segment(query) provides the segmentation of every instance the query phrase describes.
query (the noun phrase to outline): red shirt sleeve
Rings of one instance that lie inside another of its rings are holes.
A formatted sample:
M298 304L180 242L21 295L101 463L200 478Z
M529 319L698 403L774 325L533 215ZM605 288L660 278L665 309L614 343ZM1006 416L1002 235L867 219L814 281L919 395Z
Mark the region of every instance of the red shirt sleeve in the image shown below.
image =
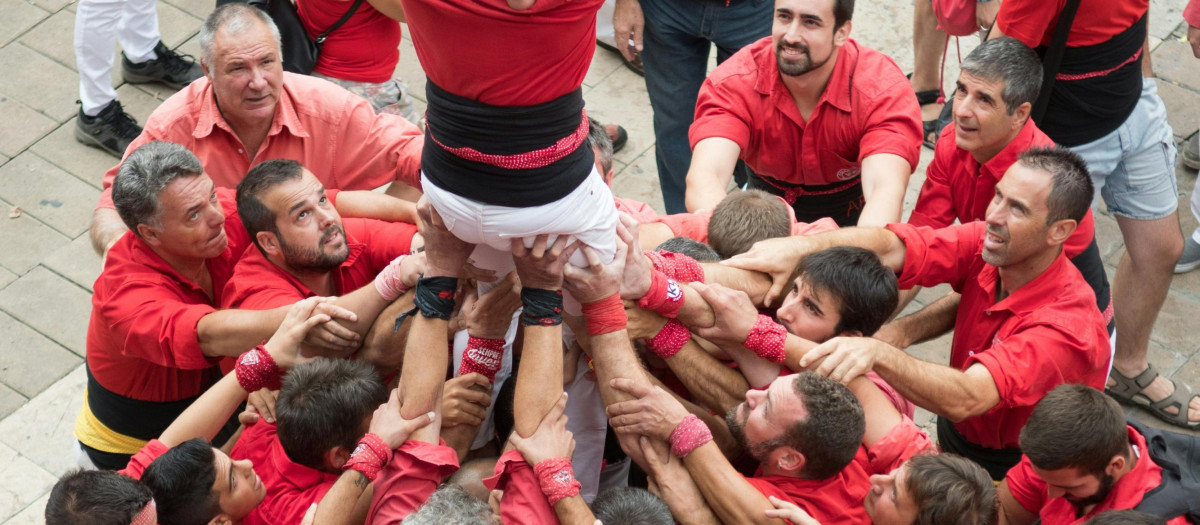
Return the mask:
M1078 339L1075 334L1077 330L1066 326L1054 327L1054 320L1045 320L1038 324L1020 329L992 345L986 352L977 352L966 359L963 370L977 362L986 366L998 389L1000 402L992 411L1006 407L1033 407L1052 389L1061 384L1079 381L1079 370L1090 370L1096 367L1087 358L1094 353L1085 351L1095 343Z
M1200 0L1190 0L1185 8L1183 12L1183 17L1189 26L1194 27L1200 27Z
M927 433L921 430L906 414L899 423L886 436L875 443L867 450L868 461L872 472L878 474L886 474L897 468L910 458L921 453L935 449Z
M702 242L707 242L707 230L712 214L712 209L689 213L672 214L661 216L655 221L664 224L669 227L673 234L677 236L687 237Z
M1031 48L1035 48L1039 46L1047 33L1057 20L1061 7L1061 2L1044 0L1007 0L1001 4L997 16L996 23L1003 34L1017 39Z
M443 479L458 470L459 464L455 451L445 445L444 441L436 445L424 442L409 440L396 450L391 462L385 466L374 483L374 492L367 522L376 525L397 524L423 504L436 489Z
M698 96L694 121L689 130L689 146L694 149L697 143L705 138L718 137L726 138L735 142L744 151L748 149L753 118L743 96L736 88L741 86L729 87L730 83L740 83L729 77L719 84L712 82L711 77L703 83ZM744 58L750 58L748 52ZM748 90L756 95L753 89ZM731 60L741 57L735 56Z
M1023 455L1021 461L1009 470L1006 476L1005 481L1010 492L1016 501L1026 510L1037 515L1046 502L1047 494L1047 484L1033 472L1030 460Z
M500 506L501 521L506 524L520 524L541 525L558 523L557 516L542 492L534 470L525 461L518 451L510 450L501 456L495 467L495 475L482 481L491 490L499 489L504 491Z
M793 221L791 231L791 236L810 235L836 230L840 227L836 223L832 218L824 217L812 223L796 222L793 216Z
M412 224L400 222L389 222L370 219L356 219L346 218L344 222L348 233L353 227L353 232L349 233L367 246L364 255L370 259L369 266L373 275L381 271L397 257L410 253L412 239L417 232L417 227ZM343 290L344 294L354 290Z
M156 459L169 450L167 446L157 439L153 439L141 448L138 453L132 456L125 469L120 470L119 473L126 475L139 480L147 467Z
M113 299L97 306L100 310L100 314L112 328L113 334L122 339L121 351L124 356L136 357L166 367L185 369L204 369L218 362L203 355L198 339L197 327L200 319L216 310L211 305L185 303L176 295L169 292L163 284L144 280L131 280L123 283L109 296Z
M877 154L894 154L906 160L910 167L910 173L919 164L922 130L919 105L909 82L897 82L863 107L854 107L856 111L869 110L864 128L865 132L859 140L859 156L857 160L860 165L865 157Z
M335 153L333 178L339 188L376 188L396 180L420 189L420 160L424 137L417 127L397 115L381 114L376 115L369 103L359 97L349 97L344 115L339 118L344 124L338 132L340 147Z
M957 147L951 137L943 135L944 139L937 141L934 157L926 171L926 178L907 223L917 226L925 226L933 228L941 228L953 224L956 219L953 198L951 191L949 178L952 172L948 163L950 159L948 150Z
M949 282L957 292L962 289L962 284L969 275L972 265L979 257L985 225L980 221L935 230L927 227L918 227L908 224L890 224L886 227L900 237L906 248L904 267L898 276L900 289L906 289L915 286L929 287Z

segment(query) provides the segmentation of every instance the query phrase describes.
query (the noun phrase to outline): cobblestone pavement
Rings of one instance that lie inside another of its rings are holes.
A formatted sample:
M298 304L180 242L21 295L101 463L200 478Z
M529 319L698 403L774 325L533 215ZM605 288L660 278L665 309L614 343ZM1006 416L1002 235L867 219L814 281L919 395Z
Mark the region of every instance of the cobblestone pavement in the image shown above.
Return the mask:
M0 206L6 218L0 215L0 459L0 523L40 523L49 487L73 464L71 432L85 382L82 362L92 283L99 274L100 261L90 247L85 230L99 193L101 176L116 160L103 152L80 145L73 138L78 82L72 49L75 6L70 0L0 0L0 137ZM642 79L623 67L617 55L598 48L584 86L589 113L605 122L619 122L629 130L629 144L614 160L616 194L641 199L660 209L650 106ZM1200 64L1181 37L1185 30L1180 14L1186 0L1152 0L1151 40L1160 89L1178 141L1194 134L1200 115ZM1200 271L1177 277L1153 333L1150 358L1164 374L1200 387L1200 337L1194 331L1200 315ZM859 2L851 36L894 57L904 70L911 70L911 4L904 2ZM162 0L157 6L164 43L198 56L196 36L203 18L212 8L213 0ZM172 91L154 86L118 85L119 98L129 112L141 121ZM1110 277L1124 248L1116 223L1108 214L1097 214L1097 232ZM406 34L398 69L418 99L423 99L424 78ZM1197 224L1188 211L1188 199L1197 174L1181 168L1178 172L1182 227L1189 233ZM921 358L945 363L950 339L944 337L912 349ZM926 150L910 185L906 205L911 208L931 154ZM935 288L918 295L918 304L936 298L943 290ZM946 79L957 76L953 55L947 64ZM976 38L962 39L964 54L976 45ZM920 413L917 421L929 428L930 414ZM1139 410L1129 409L1139 417L1157 423Z

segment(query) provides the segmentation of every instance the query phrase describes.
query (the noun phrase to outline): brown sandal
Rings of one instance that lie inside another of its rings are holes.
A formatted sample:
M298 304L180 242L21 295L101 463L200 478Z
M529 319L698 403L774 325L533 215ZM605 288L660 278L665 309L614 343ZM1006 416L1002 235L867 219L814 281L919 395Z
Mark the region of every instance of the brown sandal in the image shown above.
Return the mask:
M1149 364L1146 370L1135 377L1126 377L1114 368L1110 371L1110 376L1114 381L1114 385L1105 387L1105 393L1121 402L1139 405L1146 409L1152 414L1162 420L1179 427L1190 429L1200 428L1200 421L1189 421L1188 416L1190 401L1200 395L1193 394L1189 386L1172 382L1175 388L1172 394L1158 401L1152 401L1141 392L1151 384L1160 375L1153 365ZM1172 414L1165 409L1176 407L1176 413Z

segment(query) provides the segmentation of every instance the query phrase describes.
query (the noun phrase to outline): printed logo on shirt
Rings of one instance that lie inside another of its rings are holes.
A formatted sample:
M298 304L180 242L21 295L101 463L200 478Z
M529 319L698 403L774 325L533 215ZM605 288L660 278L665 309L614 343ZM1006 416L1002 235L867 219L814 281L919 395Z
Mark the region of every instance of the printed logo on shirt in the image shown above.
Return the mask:
M845 168L839 169L836 174L836 178L841 181L845 181L853 179L860 176L861 171L861 167L852 167L850 168Z

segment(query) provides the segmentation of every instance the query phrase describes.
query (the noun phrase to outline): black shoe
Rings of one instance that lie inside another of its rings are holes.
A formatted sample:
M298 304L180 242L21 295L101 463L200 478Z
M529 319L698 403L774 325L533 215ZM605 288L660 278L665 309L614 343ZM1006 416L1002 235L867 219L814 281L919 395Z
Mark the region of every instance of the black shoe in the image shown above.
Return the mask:
M100 148L117 157L121 158L132 141L141 134L142 129L132 117L125 113L119 101L115 100L104 108L94 117L89 117L80 111L74 133L76 140L84 144Z
M181 89L193 81L203 76L202 68L194 58L189 55L182 55L175 52L166 46L160 41L155 47L154 51L157 58L140 63L134 65L122 52L122 69L124 80L130 83L140 83L159 82L174 89Z

